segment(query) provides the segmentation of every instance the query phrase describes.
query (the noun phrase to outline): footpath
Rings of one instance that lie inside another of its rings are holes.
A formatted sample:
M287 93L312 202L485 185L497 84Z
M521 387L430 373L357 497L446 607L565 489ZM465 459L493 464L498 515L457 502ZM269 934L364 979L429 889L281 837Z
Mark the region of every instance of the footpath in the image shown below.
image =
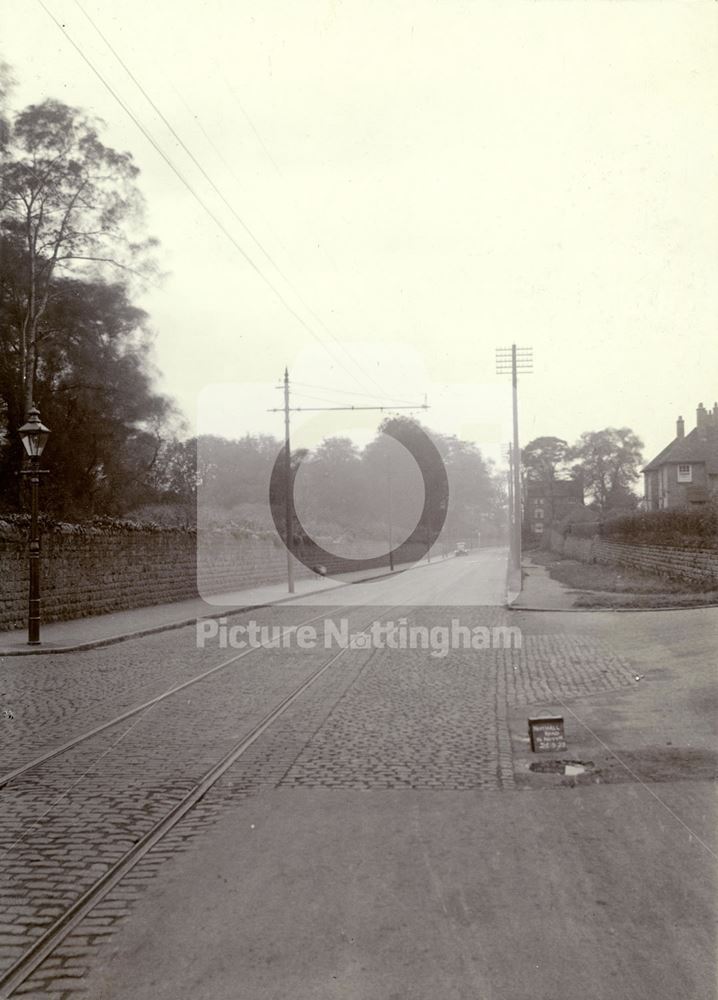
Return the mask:
M361 570L336 577L300 578L296 580L294 593L289 594L286 583L262 585L233 592L137 608L72 620L43 624L41 630L41 645L28 646L26 629L0 632L0 657L60 653L91 649L158 632L184 627L204 618L216 618L283 603L368 581L387 577L429 564L423 562L416 564L407 564L392 571L388 569ZM595 610L613 611L622 609L601 609L575 608L574 601L578 592L551 578L547 569L524 559L521 572L510 570L507 579L507 607L517 611L557 612L564 611L585 612Z
M112 613L41 625L41 645L28 645L26 629L0 633L0 657L71 652L108 645L125 640L194 624L197 619L222 617L259 608L283 603L332 590L337 590L355 584L392 575L392 571L379 568L371 571L362 570L331 578L316 577L295 579L295 593L289 594L286 583L266 585L211 596L207 599L197 598L125 610ZM411 564L394 569L393 573L400 573L415 566Z
M262 585L233 592L136 608L83 618L43 624L41 630L41 645L28 646L26 628L0 633L0 657L63 653L95 648L154 633L184 627L204 618L216 618L283 603L355 584L385 577L424 565L423 563L400 566L393 571L378 569L370 571L363 570L332 577L296 578L294 594L288 592L286 583ZM570 610L573 605L573 592L561 584L551 579L544 567L524 562L521 577L517 571L510 572L507 584L509 606L518 610Z
M569 610L573 609L575 592L571 590L561 583L551 578L546 568L525 560L522 564L522 580L517 588L518 592L514 598L508 601L512 608L523 610L552 611Z

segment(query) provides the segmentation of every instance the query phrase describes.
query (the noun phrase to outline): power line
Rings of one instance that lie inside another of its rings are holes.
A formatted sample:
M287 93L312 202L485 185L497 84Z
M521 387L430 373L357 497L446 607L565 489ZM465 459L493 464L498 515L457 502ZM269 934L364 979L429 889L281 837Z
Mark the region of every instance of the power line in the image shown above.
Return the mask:
M336 403L339 401L329 397L310 394L295 391L293 395L302 399L328 403Z
M239 98L236 94L233 87L231 86L224 73L220 71L224 84L235 102L256 138L264 153L271 163L278 175L282 176L280 169L253 123Z
M320 409L338 409L342 410L359 409L370 409L374 410L379 409L383 411L398 409L428 409L428 404L424 403L420 404L412 403L405 406L397 403L364 404L360 402L354 403L345 403L340 406L341 401L330 397L313 395L301 392L293 392L294 397L319 402L329 403L334 405L330 407L324 407ZM307 406L302 408L306 410Z
M232 214L268 261L292 290L305 308L346 355L353 364L380 389L381 388L369 374L365 372L340 341L310 307L296 286L270 254L211 177L133 72L92 17L78 0L74 0L75 5L80 11L97 34L170 132L182 149L194 164L217 195ZM237 98L235 97L247 121L252 124Z
M385 397L367 393L358 393L353 391L336 389L330 387L313 384L304 383L299 381L293 380L292 384L296 386L330 392L333 394L348 396L362 396L371 399L383 399ZM388 397L394 399L399 403L408 403L408 400L396 397Z
M237 104L259 144L263 152L277 173L280 178L284 176L259 132L223 72L215 66L214 71L216 75L220 75L225 86L232 98ZM339 273L339 268L333 256L327 249L326 245L322 242L317 244L317 248L326 258L335 272ZM350 295L357 312L362 312L366 317L366 312L356 296L350 291ZM374 383L383 395L386 390L373 379Z
M331 355L331 351L322 339L296 311L268 277L263 272L237 241L231 233L211 210L134 114L72 38L65 28L48 8L42 0L37 0L38 3L67 39L83 60L133 122L179 180L215 224L286 309L309 334ZM334 356L335 361L356 381L356 375Z

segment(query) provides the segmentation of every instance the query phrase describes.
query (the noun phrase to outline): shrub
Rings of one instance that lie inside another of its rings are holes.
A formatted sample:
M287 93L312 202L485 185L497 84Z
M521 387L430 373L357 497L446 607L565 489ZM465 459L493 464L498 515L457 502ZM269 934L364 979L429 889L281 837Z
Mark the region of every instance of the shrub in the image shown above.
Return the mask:
M41 513L38 519L40 531L44 534L76 534L80 535L130 533L194 533L194 528L178 526L165 526L152 522L143 522L133 521L107 515L96 516L80 523L70 523L57 520L50 515ZM1 515L0 522L5 533L12 531L17 533L25 532L29 529L31 518L29 513L6 513Z
M596 511L585 507L578 507L568 513L559 521L554 523L553 528L561 533L564 538L568 535L583 538L591 538L599 533L600 522Z
M598 534L600 530L600 522L594 520L589 522L577 522L571 523L565 528L564 536L569 535L581 538L591 538Z
M601 528L600 536L613 541L641 545L659 545L682 548L718 548L718 508L712 505L693 510L689 508L676 510L647 512L618 518L604 523Z

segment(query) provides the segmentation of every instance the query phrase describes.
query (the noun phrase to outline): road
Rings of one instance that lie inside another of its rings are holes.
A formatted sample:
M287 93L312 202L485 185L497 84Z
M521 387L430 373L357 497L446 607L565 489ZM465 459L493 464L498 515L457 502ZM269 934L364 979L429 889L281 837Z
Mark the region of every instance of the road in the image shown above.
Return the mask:
M327 606L350 604L357 606L390 606L404 602L421 607L450 607L503 606L506 599L506 584L508 564L508 549L501 547L474 550L464 557L435 558L430 562L425 561L406 571L391 577L383 577L325 593L321 598ZM317 598L309 596L301 599L304 605L313 605Z
M70 933L19 988L29 997L136 1000L189 997L193 1000L489 998L493 1000L716 997L715 911L716 610L627 614L511 613L500 607L506 556L497 550L425 565L394 578L345 588L343 608L313 607L308 599L253 615L259 621L288 629L314 615L318 637L346 616L353 634L365 633L373 620L449 630L453 619L469 631L518 625L522 648L395 648L380 639L364 646L299 648L293 631L287 648L233 651L211 643L198 650L192 628L67 657L17 658L0 666L3 698L13 704L15 720L2 730L3 772L241 653L242 659L13 780L2 792L3 890L7 910L0 928L0 960L6 970L57 916L196 782L209 765L332 657L337 657L254 741L183 820ZM580 778L533 772L525 737L527 717L546 710L564 715L569 749L562 757L587 764Z

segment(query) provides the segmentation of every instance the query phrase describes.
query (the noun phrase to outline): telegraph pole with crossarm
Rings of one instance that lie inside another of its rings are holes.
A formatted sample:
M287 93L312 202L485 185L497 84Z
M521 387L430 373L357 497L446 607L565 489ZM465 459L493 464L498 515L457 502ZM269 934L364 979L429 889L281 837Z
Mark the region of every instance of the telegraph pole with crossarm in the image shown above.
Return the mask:
M512 452L513 490L513 501L512 505L513 529L511 535L511 549L513 566L520 571L522 538L521 465L519 439L518 406L518 373L531 373L533 365L532 348L519 348L513 343L510 348L496 348L496 374L511 374L512 378L513 442Z

